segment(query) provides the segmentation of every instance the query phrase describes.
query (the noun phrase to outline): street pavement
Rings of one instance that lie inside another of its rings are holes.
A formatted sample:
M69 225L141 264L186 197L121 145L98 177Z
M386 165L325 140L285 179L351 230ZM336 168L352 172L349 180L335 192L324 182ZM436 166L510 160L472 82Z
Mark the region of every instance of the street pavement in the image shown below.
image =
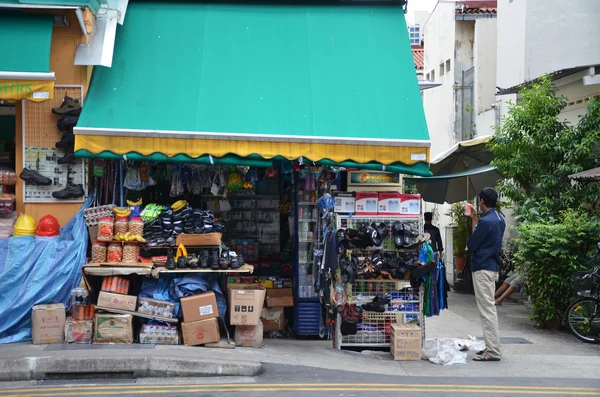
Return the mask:
M473 374L469 377L451 378L440 378L393 376L354 373L346 371L318 370L308 367L266 364L264 373L257 377L235 378L192 378L132 379L70 382L66 381L20 382L4 384L5 390L0 390L0 396L40 397L77 396L110 396L119 395L123 397L146 395L159 396L231 396L235 395L254 396L349 396L453 396L600 396L600 383L596 380L532 378L501 378L497 377L483 378Z

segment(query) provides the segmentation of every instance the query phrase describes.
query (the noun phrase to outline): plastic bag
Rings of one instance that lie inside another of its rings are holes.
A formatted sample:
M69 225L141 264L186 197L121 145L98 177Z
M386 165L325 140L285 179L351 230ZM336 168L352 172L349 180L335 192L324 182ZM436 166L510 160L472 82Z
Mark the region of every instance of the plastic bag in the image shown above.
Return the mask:
M469 339L456 339L454 340L456 348L462 351L470 350L471 351L483 351L486 347L484 340L480 340L473 336L469 335Z
M435 364L440 364L445 366L449 366L455 364L466 364L467 354L460 351L456 346L455 339L447 338L434 338L432 339L426 339L422 351L423 357Z

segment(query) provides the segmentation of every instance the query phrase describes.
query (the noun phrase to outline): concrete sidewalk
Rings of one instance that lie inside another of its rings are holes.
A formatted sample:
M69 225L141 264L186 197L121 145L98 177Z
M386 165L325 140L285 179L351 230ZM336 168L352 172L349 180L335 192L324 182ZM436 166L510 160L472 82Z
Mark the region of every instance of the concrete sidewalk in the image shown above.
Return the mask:
M133 373L135 377L238 376L256 376L262 369L262 363L305 366L320 369L339 370L386 375L421 376L434 377L489 376L597 379L600 373L600 346L581 343L571 335L562 331L537 330L526 320L527 310L523 305L507 304L499 308L501 336L524 338L529 344L503 344L504 359L499 363L477 363L470 360L471 352L467 364L458 364L446 367L424 361L416 362L391 361L389 353L365 351L361 352L339 351L332 349L331 341L312 341L273 339L265 339L265 347L260 349L238 348L232 350L177 346L156 346L152 349L49 350L45 350L45 346L37 346L26 343L0 346L0 380L15 380L38 379L49 373L74 372L104 373L109 372ZM466 338L470 335L481 336L482 332L473 295L450 294L450 310L443 311L441 315L426 320L426 338L441 337Z

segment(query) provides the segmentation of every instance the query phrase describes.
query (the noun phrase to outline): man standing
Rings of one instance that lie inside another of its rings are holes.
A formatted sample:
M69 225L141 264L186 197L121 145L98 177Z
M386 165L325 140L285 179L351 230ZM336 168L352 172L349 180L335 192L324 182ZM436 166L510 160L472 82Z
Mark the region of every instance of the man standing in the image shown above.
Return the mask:
M473 281L476 300L480 313L486 347L486 349L474 357L474 361L500 361L501 357L498 326L498 320L494 297L495 291L495 284L498 279L502 241L505 229L505 221L496 209L498 194L493 188L488 187L483 189L479 195L480 207L483 211L483 215L479 221L476 213L472 210L473 235L468 239L467 247L471 254L471 260L470 265L473 276Z
M424 227L424 232L430 234L430 241L433 252L440 252L440 258L443 250L443 247L441 235L439 228L433 225L432 224L433 213L429 212L424 212L424 219L425 222Z

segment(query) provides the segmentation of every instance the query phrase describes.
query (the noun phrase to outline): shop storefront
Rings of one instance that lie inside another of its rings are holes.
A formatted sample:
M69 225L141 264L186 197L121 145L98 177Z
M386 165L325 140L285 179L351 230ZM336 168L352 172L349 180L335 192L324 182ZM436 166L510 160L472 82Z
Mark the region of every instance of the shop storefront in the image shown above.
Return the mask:
M337 283L347 287L366 277L386 277L390 285L384 294L396 292L390 305L406 296L410 275L397 258L418 254L423 239L419 198L402 194L402 174L429 176L429 140L401 5L292 5L132 2L127 11L127 24L118 28L112 68L96 68L75 131L75 157L89 160L91 207L83 211L91 239L87 264L83 270L86 289L74 292L71 322L96 320L96 339L99 321L117 317L131 325L117 342L178 343L197 345L218 341L218 330L235 330L241 346L260 342L253 340L244 341L243 325L291 335L315 335L341 332L335 328L337 305L329 298ZM337 250L334 232L348 229L347 250L359 247L365 251L360 257ZM399 322L419 322L416 294L410 296L410 310L403 304ZM390 316L382 316L376 331L378 344L390 344ZM212 340L192 340L199 329ZM394 236L405 233L406 240L393 246ZM389 181L385 189L368 181ZM352 264L340 265L341 258L347 255ZM347 208L339 211L334 208L340 200ZM380 265L366 266L379 257ZM362 286L360 296L370 296ZM246 305L244 295L253 297ZM373 254L390 251L382 257Z

